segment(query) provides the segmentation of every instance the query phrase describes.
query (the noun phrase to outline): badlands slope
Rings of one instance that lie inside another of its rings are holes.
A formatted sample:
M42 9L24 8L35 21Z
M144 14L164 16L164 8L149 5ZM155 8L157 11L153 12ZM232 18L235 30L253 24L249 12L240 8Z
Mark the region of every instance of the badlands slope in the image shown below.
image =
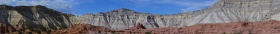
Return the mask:
M167 28L171 27L173 28L177 28L185 26L189 26L197 24L206 23L218 23L237 22L244 21L253 22L257 22L264 21L269 19L276 20L280 20L280 18L277 18L280 16L279 12L280 14L279 6L280 8L280 0L221 0L219 1L213 5L205 9L199 10L192 12L188 12L176 14L168 15L160 15L145 13L136 12L132 10L122 8L122 9L117 10L113 10L109 12L96 14L87 14L83 16L82 17L89 21L85 21L84 23L89 24L100 26L103 26L109 28L113 30L120 30L127 29L134 26L136 24L142 24L147 28Z

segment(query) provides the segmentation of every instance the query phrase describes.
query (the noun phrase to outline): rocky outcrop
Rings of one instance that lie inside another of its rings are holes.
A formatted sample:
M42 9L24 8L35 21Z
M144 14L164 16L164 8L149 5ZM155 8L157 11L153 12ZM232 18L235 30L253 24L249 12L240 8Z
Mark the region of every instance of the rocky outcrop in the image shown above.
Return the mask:
M158 15L145 13L141 13L126 9L124 9L114 10L106 13L92 14L87 14L83 16L82 17L86 19L85 23L94 25L103 26L109 28L113 30L120 30L127 29L133 26L138 23L143 24L145 28L164 28L171 27L176 28L180 27L187 26L204 23L220 23L237 22L244 21L253 22L257 22L264 21L269 19L278 20L280 21L278 17L279 17L280 13L279 9L280 1L278 0L220 0L212 6L209 7L205 9L192 12L187 12L178 14L166 15Z
M31 29L33 29L45 31L49 29L63 29L68 27L72 25L73 22L79 23L75 20L79 19L78 17L71 14L62 13L48 8L43 6L37 5L39 6L14 6L0 5L0 23L7 25L7 26L11 26L13 30ZM21 29L19 28L16 27L21 27Z
M122 9L117 10L113 10L110 12L104 13L94 14L96 15L92 14L87 14L83 16L81 16L87 20L86 22L85 20L85 23L95 25L102 26L115 30L120 30L127 29L134 26L134 25L138 23L142 24L147 28L153 28L158 27L158 26L154 20L154 18L153 20L154 16L150 14L144 13L135 12L131 10L122 8Z

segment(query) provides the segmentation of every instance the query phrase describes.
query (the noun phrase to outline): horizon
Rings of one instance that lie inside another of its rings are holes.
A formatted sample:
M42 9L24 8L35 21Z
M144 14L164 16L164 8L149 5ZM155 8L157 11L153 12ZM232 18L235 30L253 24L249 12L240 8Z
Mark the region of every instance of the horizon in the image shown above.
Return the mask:
M5 4L13 6L21 6L21 5L25 6L29 6L40 5L45 6L52 9L65 13L70 13L76 15L82 15L90 13L92 14L96 14L102 12L108 12L112 10L117 10L121 8L124 8L132 10L138 12L154 14L175 14L185 12L190 12L203 9L208 7L211 6L219 0L85 0L81 1L77 0L0 0L1 1L0 4Z

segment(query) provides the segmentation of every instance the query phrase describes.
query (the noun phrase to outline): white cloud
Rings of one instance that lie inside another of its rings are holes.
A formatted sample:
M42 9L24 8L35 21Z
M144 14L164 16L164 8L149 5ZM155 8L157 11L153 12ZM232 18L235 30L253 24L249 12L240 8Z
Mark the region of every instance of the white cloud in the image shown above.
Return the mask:
M191 7L183 8L182 7L181 12L189 12L197 10L200 10L207 7L208 6L189 6Z
M74 4L72 1L73 0L0 0L0 4L3 4L15 6L28 6L41 5L45 6L49 8L64 12L70 13L69 10L70 12L70 7L71 9Z
M200 10L204 8L208 8L207 7L212 5L218 1L219 0L210 0L212 1L199 2L181 2L183 3L178 2L179 5L182 5L187 7L188 8L183 8L182 12L188 12L198 10Z

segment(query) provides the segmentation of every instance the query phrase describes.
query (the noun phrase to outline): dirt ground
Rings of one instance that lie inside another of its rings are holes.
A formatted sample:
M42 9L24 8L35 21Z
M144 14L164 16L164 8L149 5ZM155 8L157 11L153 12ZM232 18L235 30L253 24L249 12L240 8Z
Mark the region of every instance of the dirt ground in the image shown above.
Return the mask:
M199 24L191 26L187 26L179 28L157 28L147 29L141 24L135 25L135 26L130 28L130 29L116 31L112 30L110 30L107 28L99 26L95 26L87 24L76 24L66 29L53 30L52 29L50 33L53 34L99 34L97 33L102 34L280 34L280 21L270 20L266 20L268 21L258 22L235 22L223 23L207 24ZM48 34L43 32L43 33L40 34ZM0 28L4 28L6 27L2 27ZM6 29L8 30L10 29ZM1 31L3 31L2 29ZM5 31L7 32L9 31Z

